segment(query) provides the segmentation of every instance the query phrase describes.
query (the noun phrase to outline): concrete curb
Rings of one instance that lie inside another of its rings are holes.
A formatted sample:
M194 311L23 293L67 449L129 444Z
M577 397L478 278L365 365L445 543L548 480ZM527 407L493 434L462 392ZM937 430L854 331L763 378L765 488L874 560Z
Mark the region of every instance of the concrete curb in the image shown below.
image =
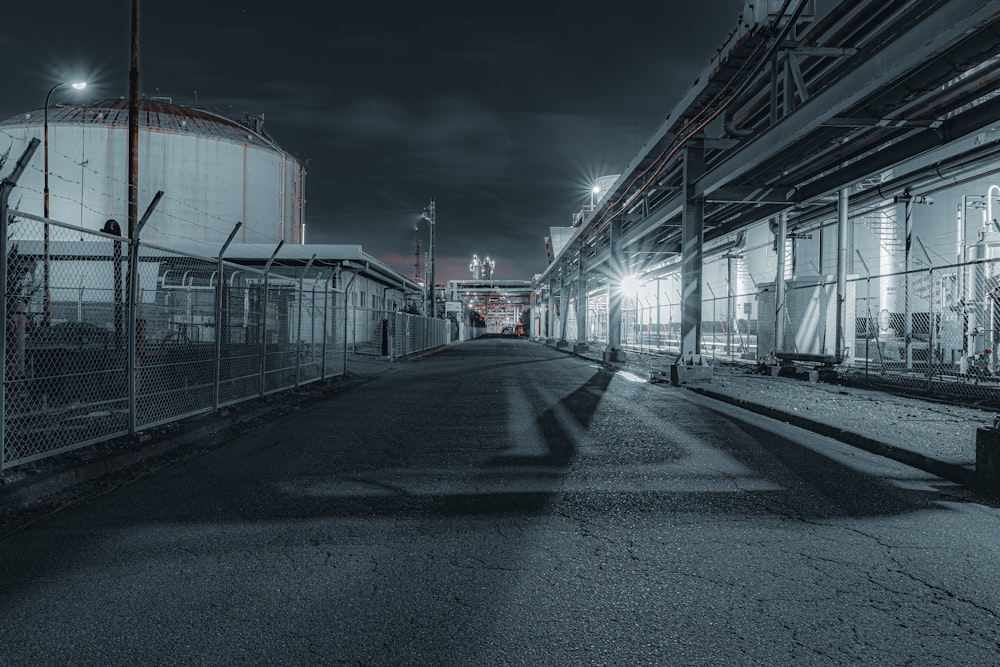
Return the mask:
M871 453L898 461L950 481L972 488L976 488L975 471L973 467L943 461L819 421L813 420L794 413L788 412L708 389L699 385L683 384L680 387L716 400L823 435ZM591 360L588 356L567 351L575 356ZM628 366L637 371L638 367Z
M763 405L694 385L683 385L683 388L716 400L814 432L880 456L892 459L932 474L969 487L974 487L974 470L970 467L943 461L828 424L768 406Z

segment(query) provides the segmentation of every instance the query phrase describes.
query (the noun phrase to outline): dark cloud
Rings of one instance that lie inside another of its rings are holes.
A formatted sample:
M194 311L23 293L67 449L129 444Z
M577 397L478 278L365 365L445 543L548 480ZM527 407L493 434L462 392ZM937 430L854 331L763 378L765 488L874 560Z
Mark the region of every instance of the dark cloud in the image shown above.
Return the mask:
M522 2L338 3L331 18L329 4L178 0L142 5L141 81L144 93L208 105L225 114L264 113L266 131L310 168L306 184L308 239L318 242L357 243L405 273L412 273L413 224L430 197L437 198L439 278L465 278L472 253L494 257L497 277L527 278L545 267L544 238L550 226L564 226L589 199L589 184L597 177L623 169L697 77L736 22L743 0L716 0L702 3L584 2L563 5ZM45 3L17 3L5 8L0 23L0 57L8 64L0 117L40 107L49 85L84 72L94 83L92 96L115 97L128 94L129 4L56 0Z

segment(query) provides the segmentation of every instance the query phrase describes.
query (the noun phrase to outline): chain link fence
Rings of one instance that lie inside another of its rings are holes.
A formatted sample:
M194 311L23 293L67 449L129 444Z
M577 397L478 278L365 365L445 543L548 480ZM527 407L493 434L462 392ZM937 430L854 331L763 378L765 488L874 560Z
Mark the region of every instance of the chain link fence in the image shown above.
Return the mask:
M996 348L1000 340L1000 259L981 259L965 263L855 279L856 307L855 345L841 373L857 381L880 385L890 385L923 392L995 400L1000 399L1000 367Z
M142 243L133 249L128 239L14 212L6 246L6 335L4 340L3 431L0 470L279 391L345 374L348 351L398 357L449 343L451 321L349 307L343 292L334 287L335 266L274 266L264 270Z
M702 305L701 346L703 356L710 361L720 360L733 361L756 359L757 351L758 321L744 305L755 303L758 295L751 293L704 300ZM623 346L628 350L654 354L679 355L681 351L680 324L680 304L669 303L663 298L660 305L655 305L655 298L634 297L623 299L622 328Z
M702 353L710 361L755 363L767 359L834 365L842 377L877 386L893 386L926 393L994 400L1000 399L1000 259L984 258L964 263L863 277L851 276L845 281L843 310L838 320L837 286L834 277L799 277L786 280L780 327L777 312L775 282L757 284L757 291L703 300ZM646 353L673 355L680 354L680 304L662 303L658 306L641 297L623 298L622 339L625 348ZM591 314L589 322L606 324L592 341L607 341L606 321Z
M434 319L404 312L352 307L348 308L346 327L348 349L355 354L397 358L446 345L458 339L457 324L449 319Z

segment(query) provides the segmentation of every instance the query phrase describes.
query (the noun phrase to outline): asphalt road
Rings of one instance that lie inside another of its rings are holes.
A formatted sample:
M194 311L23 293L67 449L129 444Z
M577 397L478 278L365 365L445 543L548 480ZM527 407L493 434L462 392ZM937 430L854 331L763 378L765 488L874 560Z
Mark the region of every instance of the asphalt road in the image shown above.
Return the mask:
M0 664L356 664L403 665L998 664L1000 658L1000 509L955 486L921 472L678 388L660 385L525 341L487 338L405 364L379 379L277 420L231 443L78 503L0 540Z

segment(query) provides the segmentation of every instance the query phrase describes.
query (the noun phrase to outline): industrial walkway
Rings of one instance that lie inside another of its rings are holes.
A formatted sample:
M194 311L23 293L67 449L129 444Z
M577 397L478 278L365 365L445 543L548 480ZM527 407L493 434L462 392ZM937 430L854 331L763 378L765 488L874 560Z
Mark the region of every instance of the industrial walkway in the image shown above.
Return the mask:
M969 486L974 469L976 429L991 426L998 411L978 407L937 401L868 389L761 375L746 365L719 364L714 367L714 381L674 388L664 385L663 391L692 391L762 415L769 416L913 466L949 480ZM8 509L35 505L77 483L84 482L195 442L208 443L210 438L220 439L231 429L250 428L273 415L284 414L312 401L396 371L412 362L395 362L369 355L352 355L348 363L349 375L324 387L307 387L243 407L236 406L219 415L205 417L180 428L170 427L141 435L138 450L119 440L6 471L0 479L0 508ZM626 363L613 365L645 380L666 368L663 356L630 353ZM598 364L601 354L596 350L582 356Z
M484 338L404 363L368 363L369 380L338 394L290 395L213 445L177 450L173 458L129 473L27 523L0 530L0 595L5 664L385 664L402 665L797 664L989 664L997 656L996 620L1000 612L1000 525L997 508L952 482L687 390L650 384L635 370L608 367L525 340ZM791 382L762 379L758 387L780 387ZM725 378L713 384L740 387Z
M749 364L721 363L713 367L714 379L710 382L685 384L684 388L766 416L772 417L878 454L884 455L962 484L971 484L975 465L977 428L991 427L1000 412L968 403L941 401L842 384L836 384L760 374ZM668 366L663 356L631 353L625 366L644 376L659 376ZM585 356L597 360L601 355L593 352Z

